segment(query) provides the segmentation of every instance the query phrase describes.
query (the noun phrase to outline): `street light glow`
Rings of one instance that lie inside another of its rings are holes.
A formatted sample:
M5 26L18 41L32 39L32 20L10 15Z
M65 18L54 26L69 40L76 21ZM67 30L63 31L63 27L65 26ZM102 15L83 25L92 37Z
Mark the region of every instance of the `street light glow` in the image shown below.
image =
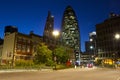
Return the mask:
M90 49L93 49L93 46L90 46Z
M55 30L54 32L53 30L53 34L54 36L58 36L59 35L59 31Z
M94 39L90 39L90 42L94 41L92 40Z
M120 35L118 34L116 34L115 37L116 39L120 39Z

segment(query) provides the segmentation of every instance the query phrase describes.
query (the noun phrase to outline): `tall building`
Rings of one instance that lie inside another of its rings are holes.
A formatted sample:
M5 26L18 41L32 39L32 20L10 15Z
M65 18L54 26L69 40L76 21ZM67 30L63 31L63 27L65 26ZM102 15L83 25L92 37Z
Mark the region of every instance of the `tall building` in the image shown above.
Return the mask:
M18 32L18 28L14 26L8 25L10 26L5 26L5 28L4 32L5 36L15 32Z
M89 33L89 41L86 41L85 44L85 50L86 48L85 54L87 55L86 59L88 59L88 62L92 61L96 58L95 57L97 54L96 39L96 32L92 31L94 32ZM84 62L84 57L83 60ZM83 54L82 56L84 56Z
M88 53L92 55L95 55L96 53L96 48L97 50L96 45L96 32L93 32L89 33L89 41L86 41L85 44L86 53Z
M62 20L61 32L61 36L62 44L65 44L63 45L68 46L74 49L76 54L75 56L77 61L79 58L80 54L79 54L81 49L80 44L80 33L78 23L78 21L74 11L71 6L67 6L64 12Z
M120 37L119 39L120 33L120 15L119 15L112 13L111 13L109 18L107 19L103 22L96 25L97 42L98 53L98 57L101 59L115 59L120 58ZM117 33L117 38L115 37L116 35ZM105 61L109 61L111 60L107 60Z
M48 11L48 14L45 26L43 34L43 42L45 42L48 46L48 48L52 49L53 47L54 42L53 38L53 34L51 33L53 33L54 25L54 16L52 16L50 11Z

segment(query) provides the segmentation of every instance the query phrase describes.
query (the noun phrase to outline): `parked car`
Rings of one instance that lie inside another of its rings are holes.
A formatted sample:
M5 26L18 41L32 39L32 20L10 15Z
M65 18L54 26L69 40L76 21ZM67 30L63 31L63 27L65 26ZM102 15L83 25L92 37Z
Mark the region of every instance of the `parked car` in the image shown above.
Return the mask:
M93 66L93 63L87 63L87 67L90 68L94 67Z

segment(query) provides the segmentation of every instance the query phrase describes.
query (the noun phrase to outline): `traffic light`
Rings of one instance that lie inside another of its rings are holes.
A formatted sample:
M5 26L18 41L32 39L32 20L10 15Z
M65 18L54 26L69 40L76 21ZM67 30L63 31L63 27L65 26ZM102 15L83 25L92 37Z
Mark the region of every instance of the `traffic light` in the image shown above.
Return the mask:
M75 54L75 59L78 60L79 58L79 52L75 50L74 52Z

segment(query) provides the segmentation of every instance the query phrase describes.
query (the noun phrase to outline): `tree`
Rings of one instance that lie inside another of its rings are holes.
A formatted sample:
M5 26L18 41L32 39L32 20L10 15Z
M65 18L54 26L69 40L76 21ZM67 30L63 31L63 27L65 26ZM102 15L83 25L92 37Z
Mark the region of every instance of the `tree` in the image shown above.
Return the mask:
M56 59L57 63L66 63L69 58L69 53L67 52L67 48L66 48L62 46L57 46L59 47L55 48L54 52L54 56L56 56Z
M39 43L36 48L34 59L34 63L37 64L45 64L50 62L51 64L52 60L52 51L48 49L48 47L43 43Z

